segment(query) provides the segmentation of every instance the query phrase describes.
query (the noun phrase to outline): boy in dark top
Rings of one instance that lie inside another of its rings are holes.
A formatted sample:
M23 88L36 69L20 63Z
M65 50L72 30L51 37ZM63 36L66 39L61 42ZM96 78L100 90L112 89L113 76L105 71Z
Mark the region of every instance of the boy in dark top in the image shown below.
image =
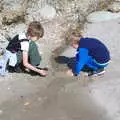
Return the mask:
M23 66L28 70L30 70L37 73L42 76L46 76L47 75L47 71L42 69L38 69L37 67L40 63L41 57L38 51L37 45L36 45L35 41L39 40L43 37L44 31L44 30L40 22L38 21L34 21L29 24L29 25L26 33L23 33L15 36L9 43L6 49L6 52L9 57L8 69L10 72L12 68L13 71L17 71L15 70L20 67L21 63L22 63Z
M87 37L85 38L81 37L80 40L73 40L72 45L73 47L77 49L77 51L75 63L73 68L67 72L68 75L73 76L75 75L76 76L81 73L79 72L84 69L87 65L87 68L89 68L88 76L94 75L95 74L99 75L105 72L104 69L108 64L110 59L110 54L108 49L102 42L97 39L93 38L87 38Z

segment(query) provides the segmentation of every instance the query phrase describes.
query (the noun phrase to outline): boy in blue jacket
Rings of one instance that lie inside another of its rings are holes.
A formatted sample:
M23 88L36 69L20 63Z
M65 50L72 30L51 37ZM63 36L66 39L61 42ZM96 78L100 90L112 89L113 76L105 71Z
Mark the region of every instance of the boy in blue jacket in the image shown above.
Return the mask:
M90 71L88 72L88 76L94 75L95 74L100 75L104 73L105 72L104 69L108 64L110 59L110 54L108 49L102 42L97 39L93 38L87 38L87 37L85 38L81 37L80 40L73 40L72 45L73 47L77 49L77 52L75 60L74 68L73 68L66 73L71 76L75 76L79 75L81 70L83 70L87 65L87 69L88 67Z

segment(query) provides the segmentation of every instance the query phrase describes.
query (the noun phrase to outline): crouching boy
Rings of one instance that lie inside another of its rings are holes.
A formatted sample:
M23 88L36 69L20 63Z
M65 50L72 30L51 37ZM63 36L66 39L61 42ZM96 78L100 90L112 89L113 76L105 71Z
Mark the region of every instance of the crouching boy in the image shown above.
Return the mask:
M17 71L19 67L20 68L21 68L22 64L24 68L37 73L42 76L46 76L47 74L47 70L41 69L40 70L37 66L40 64L41 58L40 54L39 54L37 46L35 42L39 40L43 37L44 31L44 30L40 22L38 21L34 21L29 24L29 25L26 33L16 35L9 43L6 49L6 53L7 53L9 57L8 68L9 71Z
M110 58L110 54L108 49L104 43L99 40L95 38L82 37L82 34L81 37L77 40L73 40L72 45L76 50L77 48L77 55L76 53L74 68L73 66L72 70L67 71L67 74L71 76L72 76L76 75L75 76L79 75L82 70L86 67L89 71L88 72L88 76L94 75L97 74L95 75L100 75L104 73L105 72L104 68L108 66Z

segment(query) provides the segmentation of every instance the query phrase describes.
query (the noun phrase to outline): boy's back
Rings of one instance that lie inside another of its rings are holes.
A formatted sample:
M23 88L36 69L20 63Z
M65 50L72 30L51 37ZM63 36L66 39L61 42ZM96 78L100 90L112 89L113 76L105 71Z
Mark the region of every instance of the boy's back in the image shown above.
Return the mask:
M25 36L25 34L19 34L21 35L16 35L9 43L6 49L12 52L13 53L15 53L19 51L19 50L23 50L24 47L25 49L29 47L29 41Z
M110 57L109 52L106 46L100 41L94 38L82 38L80 39L79 48L84 48L88 49L89 53L90 56L94 56L92 57L95 58L96 61L100 63L104 63L110 60Z

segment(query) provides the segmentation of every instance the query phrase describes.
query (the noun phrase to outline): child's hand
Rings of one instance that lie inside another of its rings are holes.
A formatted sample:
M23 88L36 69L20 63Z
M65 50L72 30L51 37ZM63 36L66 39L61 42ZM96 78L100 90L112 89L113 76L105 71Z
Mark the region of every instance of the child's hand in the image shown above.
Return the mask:
M45 70L40 70L40 72L39 72L41 76L46 76L47 75L47 71Z
M74 76L74 75L71 69L69 70L65 73L69 76Z

